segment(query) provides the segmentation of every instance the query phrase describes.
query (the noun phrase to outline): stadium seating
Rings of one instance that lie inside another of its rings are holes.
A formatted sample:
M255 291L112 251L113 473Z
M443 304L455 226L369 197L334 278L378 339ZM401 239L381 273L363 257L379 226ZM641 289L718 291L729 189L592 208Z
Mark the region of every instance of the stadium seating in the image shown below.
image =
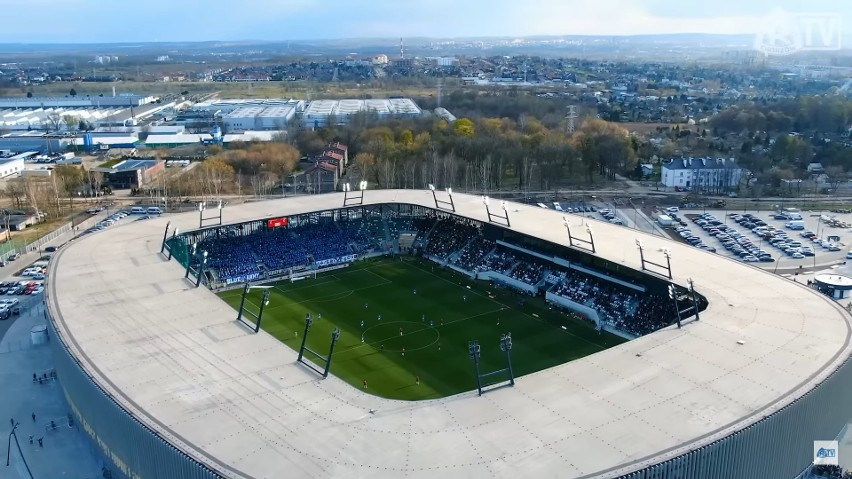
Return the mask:
M428 254L444 259L464 246L476 233L477 229L469 223L457 221L452 219L440 219L429 237L429 241L425 251Z
M565 279L551 289L551 293L596 310L601 320L609 326L635 336L641 336L671 324L676 314L673 304L666 298L648 293L643 293L572 270L565 274Z
M455 266L471 272L493 271L532 286L538 286L543 279L551 293L595 310L606 326L637 336L644 335L671 324L676 316L675 306L668 298L636 290L572 269L565 269L543 259L500 245L483 237L479 228L469 221L452 218L418 217L397 217L387 218L374 215L335 222L331 221L258 231L241 237L239 232L213 239L206 239L199 244L200 250L208 251L208 265L220 281L230 283L255 279L265 274L275 276L293 268L310 267L311 263L348 255L383 251L398 238L401 232L415 233L425 253L443 260L450 259Z

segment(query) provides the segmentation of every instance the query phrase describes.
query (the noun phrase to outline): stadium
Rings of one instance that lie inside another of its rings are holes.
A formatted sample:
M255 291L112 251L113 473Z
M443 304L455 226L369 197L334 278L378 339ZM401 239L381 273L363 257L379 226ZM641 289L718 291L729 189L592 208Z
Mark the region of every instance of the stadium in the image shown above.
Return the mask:
M796 477L813 462L813 440L834 439L852 415L849 315L833 301L798 283L695 248L606 223L517 203L490 204L478 196L423 190L370 190L291 198L225 207L213 218L211 209L138 222L81 238L61 248L49 269L46 301L60 383L74 415L100 451L126 477L247 478L278 477L618 477L641 478ZM515 377L500 375L479 394L468 341L479 340L484 371L503 366L506 333L513 333ZM328 377L323 379L321 362L299 361L305 340L320 357L337 340ZM369 336L380 321L406 322L400 329ZM386 319L371 317L381 307Z

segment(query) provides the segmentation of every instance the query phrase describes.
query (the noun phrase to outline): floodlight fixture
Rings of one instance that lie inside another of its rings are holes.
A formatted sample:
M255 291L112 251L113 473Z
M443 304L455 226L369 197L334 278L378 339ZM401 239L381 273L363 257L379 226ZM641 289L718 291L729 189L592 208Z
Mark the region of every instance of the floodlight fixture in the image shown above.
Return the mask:
M344 192L348 192L352 189L350 189L350 184L348 183L344 183L342 186Z
M482 203L487 206L489 205L489 197L484 195L482 197Z
M434 184L428 184L428 188L432 191L434 192L435 191L435 187Z
M501 208L505 211L503 212L507 212L507 207L508 209L507 203L504 199L502 202L501 200Z
M447 194L452 195L453 191L452 193L452 189L453 188L450 187L446 188L446 190Z
M364 191L362 190L366 190L368 186L368 182L366 181L360 181L359 184L359 190Z

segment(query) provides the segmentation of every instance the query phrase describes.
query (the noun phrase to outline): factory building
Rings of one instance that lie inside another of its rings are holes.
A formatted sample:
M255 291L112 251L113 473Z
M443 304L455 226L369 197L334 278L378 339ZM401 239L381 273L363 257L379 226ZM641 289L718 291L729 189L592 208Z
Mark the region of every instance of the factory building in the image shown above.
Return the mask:
M249 107L259 107L263 108L272 107L289 107L294 109L294 112L300 112L304 110L305 102L301 100L277 98L275 99L217 99L200 102L192 106L191 110L196 111L215 112L221 115L225 115L239 109Z
M413 100L405 98L395 98L391 99L378 99L314 100L309 103L302 116L303 124L308 128L317 128L326 126L330 117L336 124L346 124L354 114L362 112L370 112L376 114L380 119L397 118L409 118L421 116L422 111Z
M296 116L296 109L293 104L283 106L250 106L238 108L222 116L222 121L225 131L234 132L252 130L284 130L289 121Z
M4 98L0 98L0 109L7 108L18 109L33 108L37 109L54 108L81 108L136 107L155 102L158 98L151 96L145 96L130 94L122 94L114 96L84 96L62 97L34 97L28 98L24 97Z

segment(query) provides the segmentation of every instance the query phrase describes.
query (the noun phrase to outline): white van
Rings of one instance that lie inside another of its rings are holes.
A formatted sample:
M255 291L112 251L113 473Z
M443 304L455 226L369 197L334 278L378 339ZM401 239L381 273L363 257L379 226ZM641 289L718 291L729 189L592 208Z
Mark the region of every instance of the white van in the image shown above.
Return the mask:
M790 213L786 216L791 220L802 220L802 216L798 213Z
M145 214L145 208L137 206L133 207L130 209L131 214Z
M805 226L805 224L803 220L793 220L786 223L785 227L792 230L804 230Z
M158 215L162 214L162 210L158 207L151 207L147 208L147 214L152 215Z

